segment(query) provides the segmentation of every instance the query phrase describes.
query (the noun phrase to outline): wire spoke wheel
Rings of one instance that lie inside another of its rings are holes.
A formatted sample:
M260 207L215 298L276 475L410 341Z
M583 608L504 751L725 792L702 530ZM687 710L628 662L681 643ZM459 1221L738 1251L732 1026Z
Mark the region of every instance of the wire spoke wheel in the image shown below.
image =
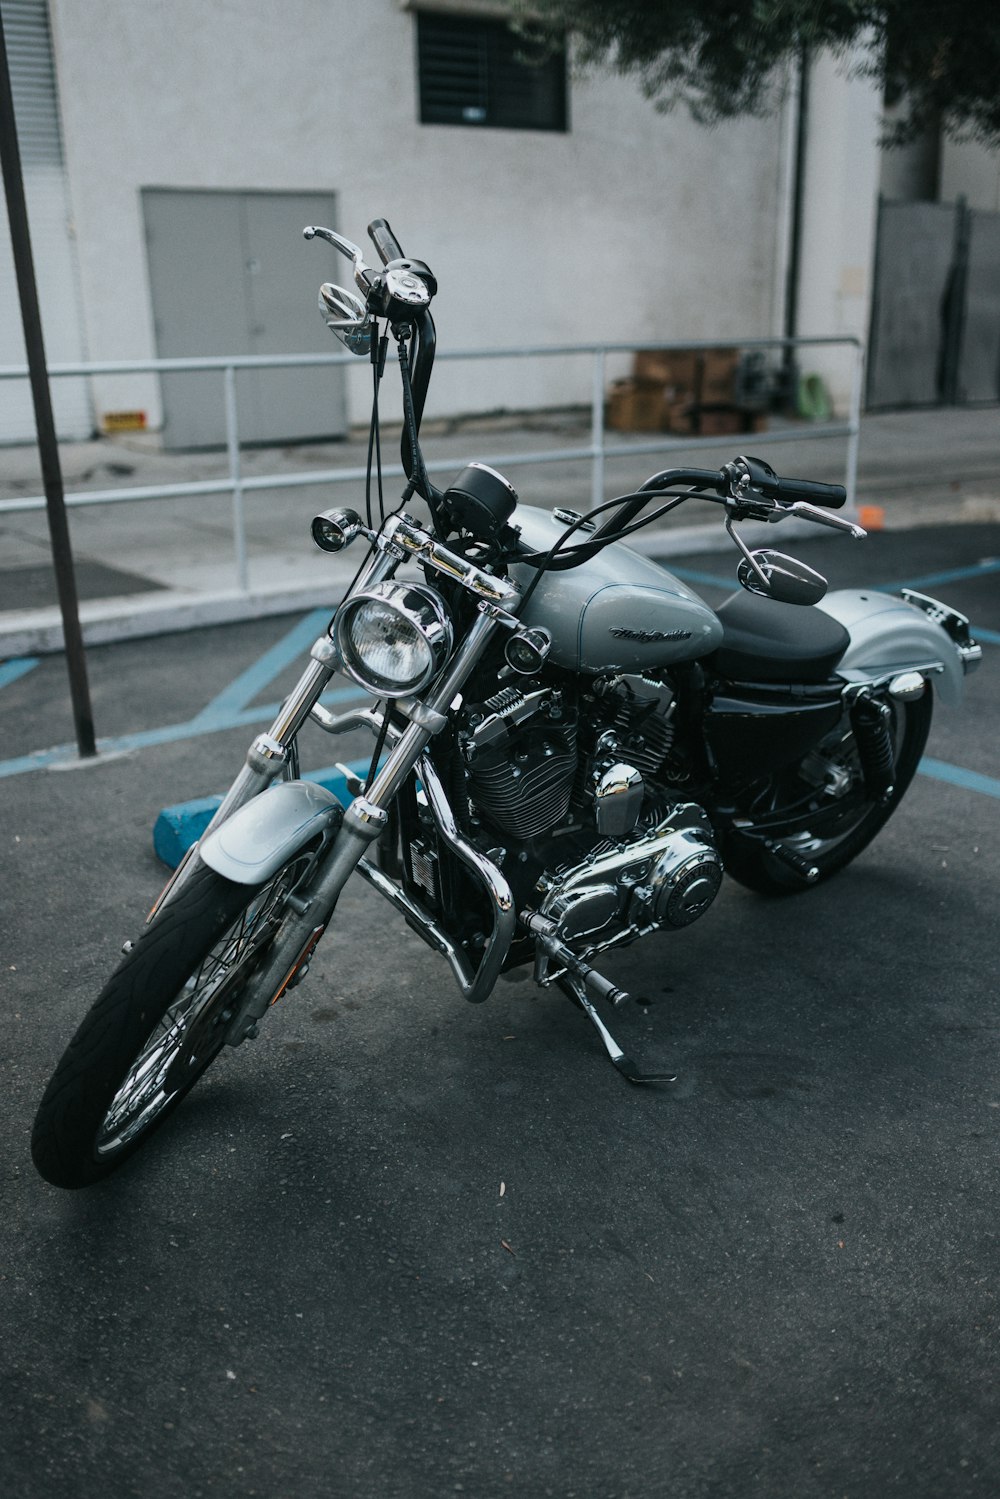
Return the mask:
M158 1114L192 1085L216 1057L223 1044L227 1024L233 1017L235 1004L268 948L281 919L285 899L291 888L290 871L286 871L261 891L186 981L176 1001L166 1010L112 1101L95 1145L99 1156L119 1150L151 1125Z
M106 1175L131 1154L171 1112L219 1054L248 984L279 941L288 901L312 872L314 853L298 853L262 887L239 886L201 865L174 899L157 912L93 1005L54 1073L40 1105L32 1140L32 1152L40 1174L59 1186L81 1187Z

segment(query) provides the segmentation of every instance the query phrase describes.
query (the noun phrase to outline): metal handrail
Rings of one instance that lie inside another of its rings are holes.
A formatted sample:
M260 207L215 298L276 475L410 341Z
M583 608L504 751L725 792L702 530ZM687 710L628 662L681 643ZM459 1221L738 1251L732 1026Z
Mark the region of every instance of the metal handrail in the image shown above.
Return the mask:
M367 469L357 466L300 472L245 476L241 471L241 450L236 397L236 375L246 369L344 366L357 364L355 355L334 352L329 354L222 356L62 363L49 366L49 377L62 378L131 374L217 371L223 374L228 472L224 477L174 483L66 493L67 508L230 493L232 500L233 535L238 590L249 592L243 497L256 491L364 481ZM608 356L646 351L706 351L720 347L720 339L668 343L663 341L548 345L439 351L437 360L511 359L590 356L593 360L590 440L587 444L546 450L488 455L486 460L498 467L578 461L590 461L592 505L603 501L605 464L622 458L730 445L733 435L706 437L677 436L608 443L605 432L606 368ZM860 339L846 335L790 338L728 339L724 344L744 351L837 346L854 350L850 405L846 421L810 425L807 429L768 432L768 443L845 436L848 440L845 468L848 507L853 508L856 492L864 354ZM0 500L0 515L45 509L45 495ZM28 379L28 366L0 366L0 380ZM455 467L451 458L426 462L427 473L450 472ZM403 476L402 465L382 465L385 478Z

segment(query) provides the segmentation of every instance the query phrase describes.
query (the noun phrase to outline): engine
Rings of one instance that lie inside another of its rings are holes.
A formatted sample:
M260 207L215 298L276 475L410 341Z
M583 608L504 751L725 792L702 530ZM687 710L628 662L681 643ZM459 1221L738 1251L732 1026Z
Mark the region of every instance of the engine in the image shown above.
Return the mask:
M577 700L556 688L507 688L466 711L462 743L468 798L512 881L519 909L528 906L555 922L560 939L580 949L616 945L658 927L685 927L705 912L719 889L723 869L706 813L683 796L684 764L675 752L671 694L667 685L618 677L594 685Z
M627 941L657 927L684 928L706 912L719 890L723 869L705 812L693 803L676 804L653 828L635 832L620 844L590 853L575 866L547 871L538 882L540 914L555 922L558 937L570 945L607 945Z

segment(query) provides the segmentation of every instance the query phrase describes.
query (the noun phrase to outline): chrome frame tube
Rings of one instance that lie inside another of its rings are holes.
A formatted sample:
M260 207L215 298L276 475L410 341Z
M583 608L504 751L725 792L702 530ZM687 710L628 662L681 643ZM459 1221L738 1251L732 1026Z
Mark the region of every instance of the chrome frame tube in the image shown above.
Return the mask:
M463 952L438 923L418 902L375 866L362 858L357 867L358 873L404 915L428 944L444 956L452 970L464 998L473 1003L483 1002L492 992L514 937L517 917L511 888L498 867L462 838L457 827L452 809L433 764L426 755L421 755L415 765L438 830L453 852L487 891L493 914L493 926L478 967L474 968Z

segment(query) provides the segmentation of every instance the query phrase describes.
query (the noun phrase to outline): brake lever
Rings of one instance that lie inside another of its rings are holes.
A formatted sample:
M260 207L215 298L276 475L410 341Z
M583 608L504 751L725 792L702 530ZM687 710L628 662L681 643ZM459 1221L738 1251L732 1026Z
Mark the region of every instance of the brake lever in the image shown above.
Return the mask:
M802 519L817 523L848 532L854 539L862 539L868 536L867 531L858 524L832 514L827 510L804 501L794 501L786 504L776 499L773 503L774 509L765 517L754 517L766 519L769 523L776 523L790 516L797 516Z
M304 228L303 235L308 241L318 236L329 243L347 258L353 261L354 279L360 290L367 296L374 281L374 274L365 262L361 248L336 232L324 227L311 225Z

